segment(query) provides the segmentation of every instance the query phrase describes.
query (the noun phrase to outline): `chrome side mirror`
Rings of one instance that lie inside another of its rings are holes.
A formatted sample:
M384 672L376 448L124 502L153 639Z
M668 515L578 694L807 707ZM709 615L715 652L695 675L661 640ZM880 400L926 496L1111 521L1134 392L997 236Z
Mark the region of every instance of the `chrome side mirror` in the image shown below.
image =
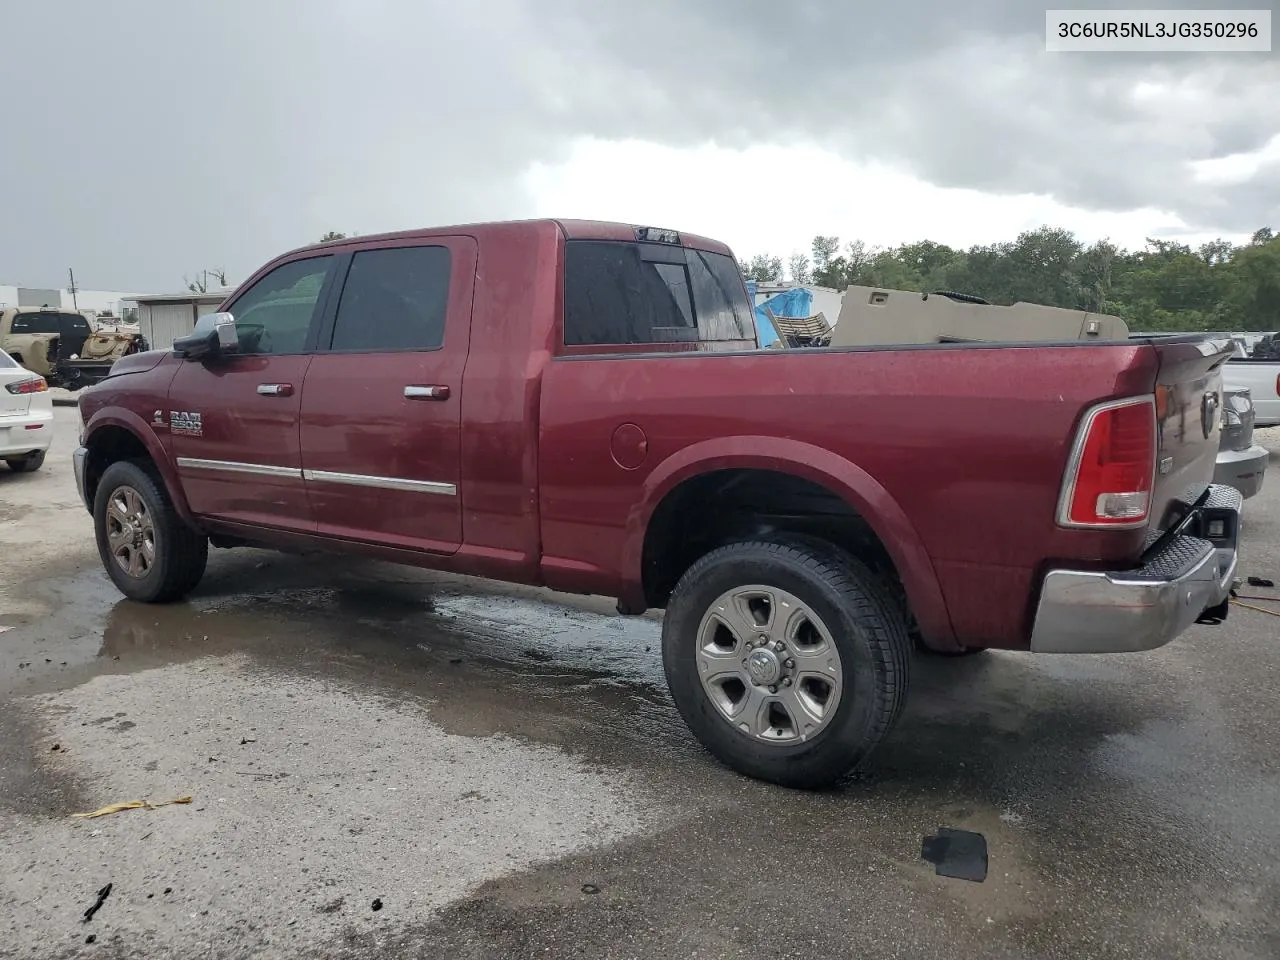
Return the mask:
M175 339L173 343L173 351L179 356L189 360L203 360L225 354L234 354L239 352L239 343L238 332L234 316L227 312L205 314L198 320L194 330L190 335Z
M235 318L230 312L219 312L211 315L213 319L213 325L217 335L218 348L220 353L228 353L239 352L239 338Z

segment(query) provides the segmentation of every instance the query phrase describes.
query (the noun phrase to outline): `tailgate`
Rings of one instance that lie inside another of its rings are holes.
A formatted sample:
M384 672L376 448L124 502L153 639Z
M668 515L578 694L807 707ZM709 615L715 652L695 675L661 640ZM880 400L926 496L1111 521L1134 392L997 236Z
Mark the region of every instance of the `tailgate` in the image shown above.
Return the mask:
M1182 513L1181 504L1195 504L1212 480L1219 447L1223 404L1222 366L1232 354L1231 340L1200 340L1191 342L1179 337L1174 342L1150 341L1159 358L1156 392L1158 446L1151 514L1161 531Z

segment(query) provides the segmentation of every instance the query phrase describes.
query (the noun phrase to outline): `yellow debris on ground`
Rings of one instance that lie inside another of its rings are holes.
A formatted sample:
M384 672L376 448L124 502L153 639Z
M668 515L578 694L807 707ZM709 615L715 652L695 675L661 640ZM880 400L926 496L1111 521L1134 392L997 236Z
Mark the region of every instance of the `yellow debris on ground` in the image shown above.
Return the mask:
M113 804L88 813L77 813L70 815L74 818L89 819L113 814L130 809L155 809L163 806L175 804L189 804L193 802L193 796L184 796L170 800L154 803L144 800L137 800Z

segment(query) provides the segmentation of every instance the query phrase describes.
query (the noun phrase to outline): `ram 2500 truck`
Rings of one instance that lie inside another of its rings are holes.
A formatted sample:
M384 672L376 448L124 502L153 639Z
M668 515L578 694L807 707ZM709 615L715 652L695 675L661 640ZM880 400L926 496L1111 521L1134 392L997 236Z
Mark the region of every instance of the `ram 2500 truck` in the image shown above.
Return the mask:
M210 545L333 551L615 599L622 615L663 607L662 656L671 694L686 723L714 756L744 774L799 788L829 783L862 762L891 729L903 706L915 649L953 655L988 647L1066 654L1151 650L1197 622L1223 618L1235 568L1240 494L1211 484L1219 438L1221 370L1230 346L1201 336L1102 341L920 344L760 350L740 269L725 245L675 231L596 222L541 220L400 232L305 247L268 262L172 349L124 357L80 399L83 432L73 465L106 571L125 596L144 602L176 601L199 585Z

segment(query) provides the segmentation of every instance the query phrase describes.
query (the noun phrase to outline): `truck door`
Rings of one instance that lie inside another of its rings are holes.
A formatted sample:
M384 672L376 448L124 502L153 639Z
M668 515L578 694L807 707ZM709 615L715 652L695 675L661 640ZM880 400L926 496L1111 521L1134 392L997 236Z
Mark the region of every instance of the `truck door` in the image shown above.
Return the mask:
M455 552L462 542L461 465L461 383L468 352L477 245L471 237L434 237L420 240L383 242L354 253L320 335L319 348L306 374L301 401L301 443L305 481L319 534L446 554Z
M236 296L227 308L236 318L240 351L182 363L170 386L168 411L155 411L157 429L169 433L169 446L191 510L198 515L261 526L307 532L315 527L304 487L299 441L299 406L304 376L311 360L321 313L338 258L331 254L288 261L270 270Z

